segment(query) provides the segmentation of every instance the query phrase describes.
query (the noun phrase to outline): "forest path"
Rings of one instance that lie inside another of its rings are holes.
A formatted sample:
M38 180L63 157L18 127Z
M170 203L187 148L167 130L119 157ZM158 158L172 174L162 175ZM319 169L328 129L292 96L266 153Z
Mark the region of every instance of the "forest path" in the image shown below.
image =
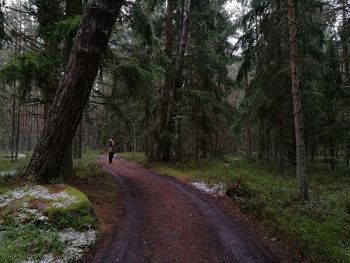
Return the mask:
M121 262L125 263L160 262L202 263L207 262L276 262L251 242L251 237L247 234L243 225L237 218L235 220L222 211L211 198L194 189L190 186L171 177L160 175L123 160L114 159L113 164L108 164L107 156L100 156L99 161L103 169L115 177L124 193L123 204L124 210L122 224L118 226L109 245L96 253L92 262Z

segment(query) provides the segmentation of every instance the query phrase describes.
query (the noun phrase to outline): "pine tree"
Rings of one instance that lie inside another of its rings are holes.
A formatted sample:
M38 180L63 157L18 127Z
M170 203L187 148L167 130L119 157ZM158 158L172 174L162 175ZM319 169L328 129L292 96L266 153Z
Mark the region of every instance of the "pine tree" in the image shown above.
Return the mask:
M107 46L111 31L120 9L122 5L122 1L115 1L105 0L100 2L90 1L88 2L67 66L66 70L47 117L44 129L25 173L25 176L33 181L40 182L47 182L59 180L63 166L64 160L82 116L83 110L88 100L93 83L98 70L99 63L101 62L102 54Z

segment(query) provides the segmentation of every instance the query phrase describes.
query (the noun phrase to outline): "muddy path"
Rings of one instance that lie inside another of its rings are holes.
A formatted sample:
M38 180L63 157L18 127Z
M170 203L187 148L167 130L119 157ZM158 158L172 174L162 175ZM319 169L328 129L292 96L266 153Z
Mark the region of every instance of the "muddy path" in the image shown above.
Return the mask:
M159 175L123 160L115 159L113 164L109 165L105 156L100 156L99 161L105 171L117 179L123 193L123 207L124 211L121 222L114 231L109 245L97 251L91 262L121 262L125 263L160 262L202 263L207 262L292 262L287 259L277 258L254 241L248 233L244 223L237 219L234 219L226 213L208 196L196 190L187 184L170 177Z

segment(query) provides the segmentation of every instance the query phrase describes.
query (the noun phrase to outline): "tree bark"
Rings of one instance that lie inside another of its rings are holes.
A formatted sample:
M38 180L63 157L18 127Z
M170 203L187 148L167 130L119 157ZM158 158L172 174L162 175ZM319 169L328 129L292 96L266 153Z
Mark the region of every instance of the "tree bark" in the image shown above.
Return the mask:
M159 99L160 103L159 110L159 121L157 129L158 129L156 136L158 137L157 146L155 152L151 158L151 159L162 160L167 161L167 153L166 149L171 147L171 143L168 142L172 140L171 139L167 131L167 127L169 122L169 105L171 101L172 93L171 95L172 87L172 64L170 61L173 61L174 45L173 46L174 38L174 29L173 20L175 5L176 4L174 0L168 0L167 3L166 15L165 44L165 53L169 61L169 62L166 69L165 78L160 90Z
M77 158L80 159L82 158L83 148L83 119L80 123L78 131L78 145Z
M47 117L44 128L29 165L25 173L26 177L33 181L43 183L60 180L60 175L63 169L62 165L70 147L76 130L81 120L82 114L89 97L91 89L99 67L103 53L107 46L108 42L113 26L123 2L122 0L89 0L77 34L69 60L64 74Z
M258 121L258 132L259 144L258 157L260 161L262 161L264 156L263 157L264 153L264 140L263 131L262 133L263 127L262 122L263 122L261 118L259 118Z
M13 85L12 108L12 119L11 136L11 159L12 163L14 161L14 157L15 139L15 119L16 101L16 84L14 81Z
M16 134L16 138L15 155L15 159L17 162L18 158L19 148L20 132L21 116L21 100L20 97L18 101L17 118Z
M279 166L281 174L282 176L284 173L284 136L283 123L282 114L281 116L280 114L278 123L279 135Z
M196 109L195 116L195 126L196 124L195 131L195 159L196 163L198 163L199 157L199 122L198 117L199 119L198 109Z
M330 133L329 138L329 146L330 158L329 162L330 160L331 171L334 171L335 169L336 156L335 155L335 145L333 136Z
M163 89L163 104L162 102L160 133L162 139L159 147L160 153L160 159L167 162L170 158L170 154L172 145L172 135L175 131L176 108L177 103L180 99L179 91L182 85L184 56L186 51L188 39L190 20L193 8L193 0L185 0L183 13L181 33L175 59L175 66L170 65L167 74ZM166 34L167 42L166 53L170 59L172 55L173 45L168 42L174 39L174 31L172 27L170 29L174 9L172 1L168 1L167 20L171 19L171 20L167 22L167 30Z
M343 80L344 82L348 82L349 78L350 66L349 58L349 54L348 37L343 33L341 38L343 54L342 53L343 59L343 64L344 72L347 74L344 74ZM350 168L350 136L347 137L345 141L345 165ZM347 12L348 0L343 0L342 7L343 10L342 15L342 26L346 28L347 22Z
M245 122L245 131L246 149L246 156L249 162L253 161L252 160L252 148L251 129L251 123L249 119L247 118ZM249 98L251 94L250 89L249 81L248 77L248 73L247 72L244 74L244 78L245 96L247 98Z
M301 196L304 200L308 200L308 186L306 181L305 170L306 155L305 150L305 145L303 131L303 127L302 104L301 97L299 76L298 67L298 56L297 39L296 16L296 0L288 0L288 8L289 30L290 52L291 75L292 89L293 102L294 116L295 134L297 166L296 169L296 175L299 187L299 192Z

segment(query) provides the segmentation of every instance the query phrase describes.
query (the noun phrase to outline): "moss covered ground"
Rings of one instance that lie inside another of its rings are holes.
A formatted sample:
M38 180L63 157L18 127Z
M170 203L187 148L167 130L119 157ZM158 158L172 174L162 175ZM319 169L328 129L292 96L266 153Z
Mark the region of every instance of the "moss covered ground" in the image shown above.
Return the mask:
M66 185L31 185L25 182L18 183L17 175L5 175L0 182L0 262L4 263L21 262L53 262L56 260L63 260L63 262L75 262L81 259L85 250L95 242L97 235L98 221L93 210L92 205L86 195L82 192L73 187ZM0 158L0 172L16 171L25 165L25 160L16 163L12 163L6 158Z

